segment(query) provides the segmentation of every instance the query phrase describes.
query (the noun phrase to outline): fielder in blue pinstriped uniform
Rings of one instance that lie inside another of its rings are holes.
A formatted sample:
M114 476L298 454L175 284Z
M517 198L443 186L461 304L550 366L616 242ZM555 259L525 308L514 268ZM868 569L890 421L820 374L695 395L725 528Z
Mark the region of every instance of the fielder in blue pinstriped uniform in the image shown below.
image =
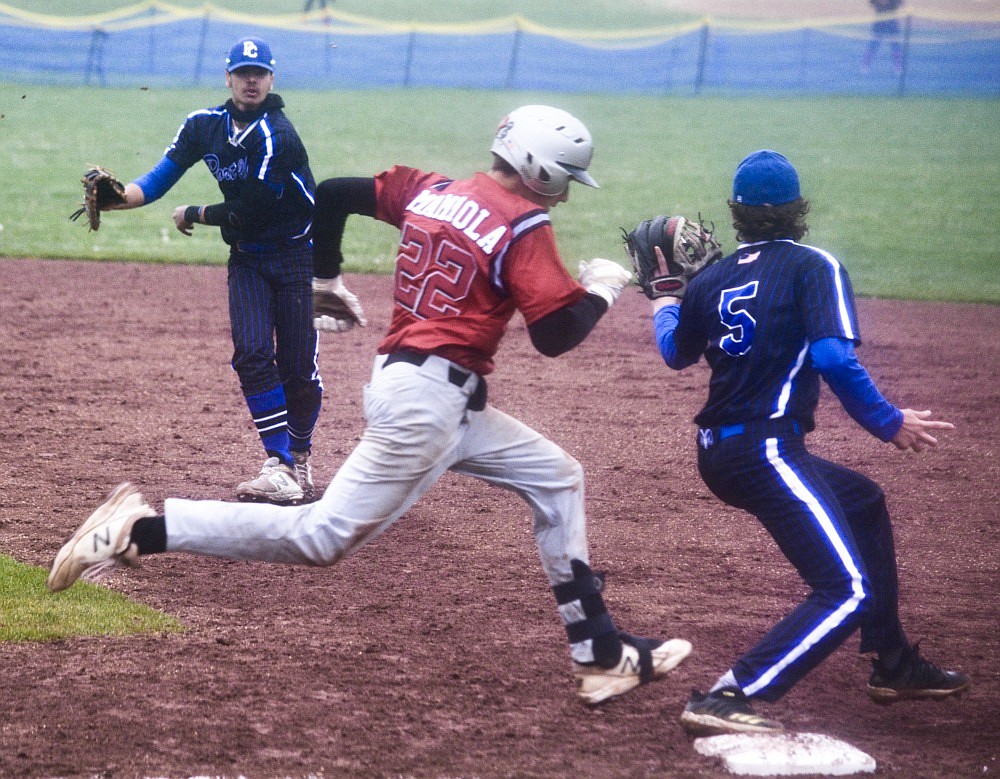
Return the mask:
M736 170L730 207L740 244L736 252L693 276L682 299L664 296L653 301L656 340L667 366L679 370L705 357L712 370L707 402L696 416L699 473L716 497L757 517L810 588L809 595L727 670L706 695L695 690L681 717L682 726L695 734L780 731L780 723L755 714L750 700L776 701L859 628L862 652L876 654L867 693L879 704L910 698L943 698L963 692L971 683L966 675L941 669L923 658L907 639L897 614L897 578L893 534L883 492L877 484L852 470L808 453L804 435L812 430L822 377L855 421L883 441L918 452L937 443L930 431L953 426L930 418L930 412L898 409L883 397L853 353L860 337L851 283L844 267L830 253L801 243L810 203L801 197L797 172L785 156L764 149L747 157Z
M126 209L157 201L196 163L203 160L222 192L223 202L212 205L176 207L172 215L177 230L189 236L195 224L215 225L230 248L228 267L229 307L234 352L232 363L267 456L259 475L237 486L238 499L279 503L298 503L315 497L310 466L311 437L320 412L323 389L318 367L318 342L312 319L312 245L310 235L314 206L315 184L304 145L285 113L282 97L273 93L274 59L266 41L246 37L233 45L226 61L226 83L233 96L224 105L191 112L156 167L125 187Z

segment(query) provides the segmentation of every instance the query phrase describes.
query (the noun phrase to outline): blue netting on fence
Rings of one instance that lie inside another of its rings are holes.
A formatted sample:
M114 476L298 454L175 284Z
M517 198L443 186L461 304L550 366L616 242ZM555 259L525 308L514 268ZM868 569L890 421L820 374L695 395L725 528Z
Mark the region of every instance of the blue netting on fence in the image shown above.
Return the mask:
M0 10L0 34L6 55L1 78L7 81L118 86L191 86L215 84L221 76L225 54L233 41L245 35L259 35L271 42L283 87L360 89L383 87L441 87L661 94L703 94L750 91L813 94L892 94L1000 97L1000 18L950 20L917 16L900 16L899 57L891 57L891 41L884 42L869 68L862 67L872 25L869 19L745 26L702 23L641 33L582 33L575 37L512 19L475 26L368 25L310 17L248 18L209 8L193 12L151 2L96 19L67 21Z

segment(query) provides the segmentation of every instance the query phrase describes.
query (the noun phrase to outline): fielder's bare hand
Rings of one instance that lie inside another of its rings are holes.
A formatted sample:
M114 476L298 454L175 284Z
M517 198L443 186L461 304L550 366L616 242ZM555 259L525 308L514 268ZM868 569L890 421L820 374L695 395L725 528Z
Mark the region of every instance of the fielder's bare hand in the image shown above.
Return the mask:
M904 450L910 449L915 452L920 452L929 447L934 447L938 445L938 440L927 431L933 430L954 429L954 425L948 422L929 419L933 413L929 410L919 411L908 409L902 409L903 417L903 423L900 429L890 441L897 449Z
M188 236L192 236L193 224L185 219L185 213L187 209L187 205L183 205L176 207L173 213L173 220L178 231Z

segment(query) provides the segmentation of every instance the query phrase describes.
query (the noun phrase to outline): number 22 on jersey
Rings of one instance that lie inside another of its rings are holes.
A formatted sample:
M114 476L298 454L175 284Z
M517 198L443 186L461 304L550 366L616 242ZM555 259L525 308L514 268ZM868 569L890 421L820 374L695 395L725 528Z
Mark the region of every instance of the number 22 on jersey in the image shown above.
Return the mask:
M396 267L396 298L400 305L420 319L428 319L445 315L453 315L461 313L460 303L468 293L477 272L476 260L471 253L447 239L443 240L436 246L430 233L420 227L408 222L403 227Z

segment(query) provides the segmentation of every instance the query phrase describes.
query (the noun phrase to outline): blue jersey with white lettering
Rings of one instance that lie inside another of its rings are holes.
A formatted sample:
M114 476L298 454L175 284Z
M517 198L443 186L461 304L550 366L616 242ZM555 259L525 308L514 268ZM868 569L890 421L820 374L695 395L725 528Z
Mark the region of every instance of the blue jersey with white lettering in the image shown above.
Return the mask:
M233 115L239 113L231 101L219 106L190 113L164 155L185 170L202 159L216 180L226 203L233 206L226 223L220 225L223 240L230 244L240 241L263 243L290 242L307 237L313 215L315 184L305 148L292 124L281 110L284 104L279 95L271 94L266 99L260 111L252 116L238 117L249 123L241 130L236 129Z
M820 374L812 365L809 354L810 343L829 336L860 343L854 295L847 272L835 257L820 249L785 239L741 245L734 254L711 266L692 279L682 303L674 338L678 354L691 360L703 353L712 369L708 400L694 420L700 427L710 428L765 419L789 419L797 421L806 432L815 428L814 413L818 402Z

